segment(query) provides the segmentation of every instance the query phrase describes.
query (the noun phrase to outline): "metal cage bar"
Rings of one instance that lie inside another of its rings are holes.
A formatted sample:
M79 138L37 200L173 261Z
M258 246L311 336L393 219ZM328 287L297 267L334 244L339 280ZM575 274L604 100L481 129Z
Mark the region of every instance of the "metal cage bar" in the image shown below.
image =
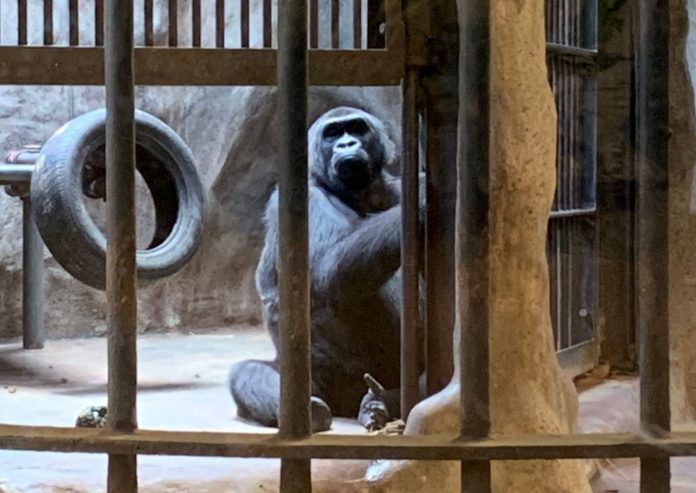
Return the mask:
M137 428L136 404L137 390L137 362L136 345L137 323L135 197L135 111L133 50L134 38L133 0L106 0L105 48L106 128L106 178L107 194L110 198L107 202L107 248L106 281L108 344L108 402L109 414L108 427L114 433L130 433ZM133 454L110 454L108 464L107 493L137 493L137 456Z
M168 0L168 44L170 47L174 47L178 46L178 4L177 0Z
M241 25L240 29L241 37L241 44L242 48L249 48L249 25L250 9L249 0L240 0L240 11Z
M27 45L27 30L28 26L27 9L27 0L18 0L17 7L17 32L18 38L17 45Z
M401 218L402 222L401 249L402 292L401 315L400 325L401 329L401 347L400 364L401 370L400 389L401 419L406 420L411 410L419 402L419 367L418 362L422 353L417 332L420 323L419 308L419 253L420 249L418 216L419 212L419 119L418 108L419 76L417 68L408 68L403 85L402 147L403 152L401 182L402 196Z
M44 0L43 11L43 43L47 45L53 44L53 0Z
M669 269L668 260L669 244L668 175L670 123L669 114L670 4L664 0L646 0L638 3L638 34L637 39L638 67L636 79L637 89L637 134L638 212L637 232L638 336L640 379L640 418L642 431L648 435L662 437L669 434L671 427L670 403L669 312ZM666 493L670 491L670 458L641 459L640 480L640 493Z
M215 14L216 26L216 48L224 48L225 44L225 0L216 0Z
M471 0L462 4L460 12L460 74L464 74L460 81L460 99L468 103L460 106L460 146L458 160L455 246L457 283L456 300L457 319L461 329L460 348L461 436L470 439L486 439L490 431L489 396L489 190L490 175L489 137L490 27L490 0ZM461 461L462 491L470 493L486 493L491 492L490 461Z
M72 46L79 46L79 4L78 0L69 0L69 44Z
M201 25L202 21L201 16L201 0L192 0L191 14L192 36L192 46L196 48L201 47Z
M307 7L307 0L287 0L279 4L278 80L279 110L281 131L279 161L285 164L279 167L279 254L278 258L279 316L280 403L279 418L279 437L292 440L302 439L311 436L310 394L311 390L310 341L310 289L308 249L309 245L308 229L307 102L308 70ZM285 493L311 493L310 459L284 458L281 463L280 492Z

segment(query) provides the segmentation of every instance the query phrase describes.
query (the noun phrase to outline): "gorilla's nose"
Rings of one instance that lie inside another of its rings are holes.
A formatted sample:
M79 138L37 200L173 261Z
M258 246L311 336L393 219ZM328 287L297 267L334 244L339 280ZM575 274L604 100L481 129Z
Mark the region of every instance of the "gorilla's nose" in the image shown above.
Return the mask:
M359 144L358 140L348 135L346 135L340 139L336 144L336 148L341 151L349 150L355 147Z

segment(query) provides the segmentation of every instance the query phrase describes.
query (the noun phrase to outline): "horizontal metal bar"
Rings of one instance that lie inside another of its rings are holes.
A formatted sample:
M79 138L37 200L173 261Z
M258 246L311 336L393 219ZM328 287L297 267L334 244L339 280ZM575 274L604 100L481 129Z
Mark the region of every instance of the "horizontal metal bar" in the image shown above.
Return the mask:
M0 162L0 185L25 184L30 182L34 167L33 165L25 164L9 164Z
M136 85L152 85L173 86L196 85L263 86L276 85L276 49L219 49L148 47L135 49L135 75ZM103 47L43 47L39 46L11 47L0 47L0 85L104 85ZM403 53L389 50L309 50L309 84L333 86L341 85L376 86L400 85L404 72Z
M621 434L546 435L502 436L486 440L464 441L437 435L417 436L316 435L304 440L284 440L273 434L255 434L140 430L133 433L114 434L105 429L65 428L0 425L0 449L36 451L221 457L368 459L473 460L513 460L653 457L696 456L696 432L676 432L665 438L655 438L645 435Z
M581 58L594 61L598 55L598 50L566 45L556 43L546 42L546 50L548 54L556 54L561 55Z
M582 209L576 209L556 210L550 212L550 219L565 218L570 217L591 216L596 215L598 209L594 208L584 208Z

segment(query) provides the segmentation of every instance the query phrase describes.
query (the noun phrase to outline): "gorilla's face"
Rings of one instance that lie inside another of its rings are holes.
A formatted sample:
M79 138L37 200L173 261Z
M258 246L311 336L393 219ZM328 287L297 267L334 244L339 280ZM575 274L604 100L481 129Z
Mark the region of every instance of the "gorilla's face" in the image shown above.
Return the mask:
M380 173L385 163L385 150L380 131L375 124L376 119L367 113L355 109L339 108L324 115L314 126L312 138L317 140L311 152L320 154L313 156L312 173L335 192L339 193L354 194L367 188Z

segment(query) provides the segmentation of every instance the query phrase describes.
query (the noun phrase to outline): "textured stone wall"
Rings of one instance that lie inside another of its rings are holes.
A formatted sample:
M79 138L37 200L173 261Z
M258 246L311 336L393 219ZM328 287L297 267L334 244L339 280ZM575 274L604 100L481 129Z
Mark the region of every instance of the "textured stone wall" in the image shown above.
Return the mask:
M139 325L141 330L176 329L191 330L259 322L260 313L253 281L253 275L262 237L261 213L267 198L275 183L278 146L275 91L271 88L235 87L142 87L137 89L137 107L153 114L175 129L191 148L197 160L208 198L209 215L203 241L197 254L181 272L152 287L139 291ZM100 87L20 87L0 86L0 155L25 144L42 143L63 124L73 117L104 105L104 90ZM103 293L84 286L61 269L46 251L46 323L49 336L68 336L103 333L105 329L105 299ZM0 294L0 338L19 335L21 331L21 202L0 192ZM311 88L310 119L335 105L350 104L366 108L385 120L394 140L400 142L400 88ZM13 12L2 3L2 43L13 43ZM157 0L155 13L156 44L165 41L167 20L157 9L167 1ZM65 44L67 33L67 17L55 12L56 43ZM143 200L139 205L139 231L146 230L151 214ZM82 8L81 34L87 44L92 38L89 17ZM238 24L236 11L230 11L227 20L230 45L235 43L234 30ZM182 10L179 14L181 35L187 40L186 7L191 2L179 2ZM41 25L30 24L29 42L38 44ZM29 1L31 18L40 17L40 0ZM203 45L213 30L204 25ZM260 2L252 2L252 27L258 6ZM260 39L258 30L252 30L252 45Z

